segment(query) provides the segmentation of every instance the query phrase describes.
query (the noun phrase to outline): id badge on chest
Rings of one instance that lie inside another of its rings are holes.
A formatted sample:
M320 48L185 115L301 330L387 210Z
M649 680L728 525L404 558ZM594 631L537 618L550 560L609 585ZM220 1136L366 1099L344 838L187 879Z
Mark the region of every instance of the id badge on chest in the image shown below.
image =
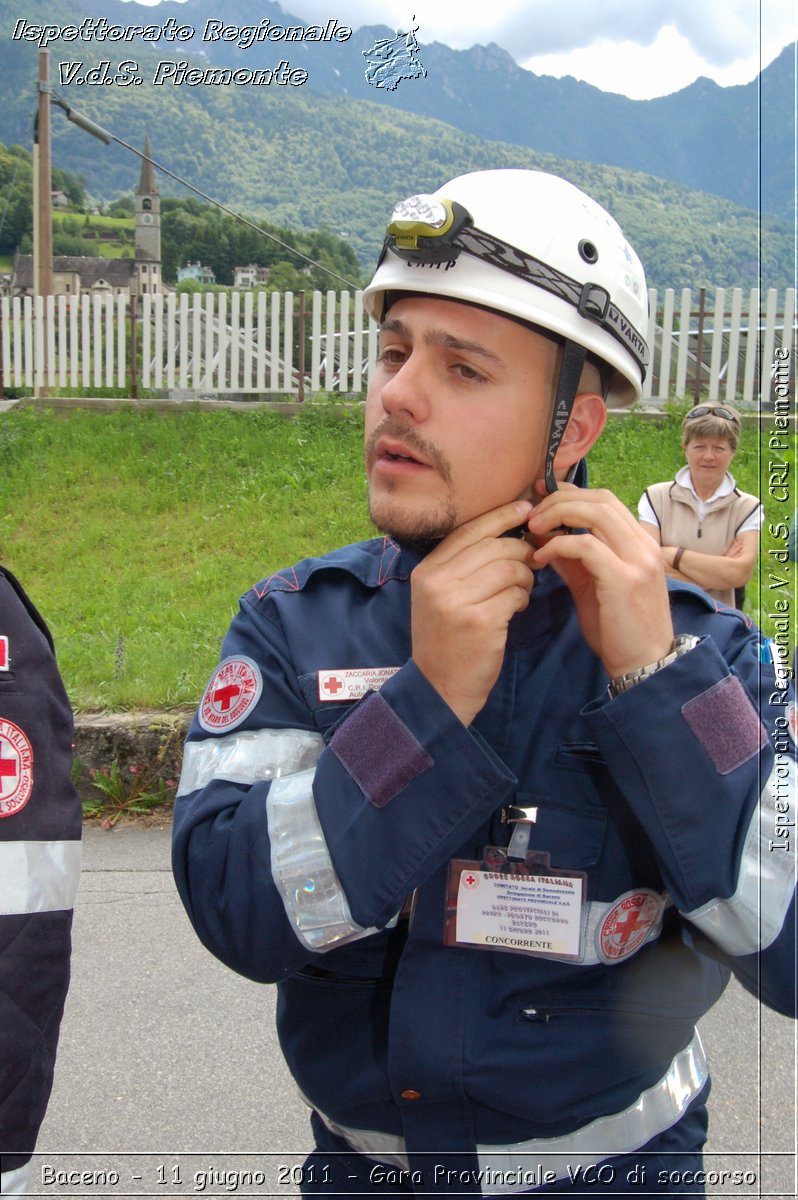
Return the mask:
M526 829L517 828L508 847L485 846L481 861L451 860L449 867L444 944L484 950L508 952L569 961L580 961L583 956L586 878L585 872L552 867L547 852L527 850L531 819L522 821Z

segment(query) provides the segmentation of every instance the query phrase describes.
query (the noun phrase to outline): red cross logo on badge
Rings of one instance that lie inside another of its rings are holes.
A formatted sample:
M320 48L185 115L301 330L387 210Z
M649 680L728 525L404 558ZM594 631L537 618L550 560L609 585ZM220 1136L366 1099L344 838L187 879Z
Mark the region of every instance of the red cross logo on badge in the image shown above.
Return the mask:
M664 905L660 896L647 889L627 893L619 898L611 908L598 928L596 935L597 956L605 963L612 963L631 956L641 948L660 919Z
M234 656L224 660L214 673L205 691L197 714L199 723L207 732L214 732L233 728L240 724L257 703L262 691L262 676L256 663L245 656Z
M464 886L470 889L473 889L477 887L479 883L479 877L472 872L469 872L463 876L463 882Z
M12 816L24 807L30 796L33 784L33 754L31 745L27 737L21 729L10 721L0 719L0 818Z
M335 676L331 676L324 680L322 684L323 689L334 696L344 687L344 682Z

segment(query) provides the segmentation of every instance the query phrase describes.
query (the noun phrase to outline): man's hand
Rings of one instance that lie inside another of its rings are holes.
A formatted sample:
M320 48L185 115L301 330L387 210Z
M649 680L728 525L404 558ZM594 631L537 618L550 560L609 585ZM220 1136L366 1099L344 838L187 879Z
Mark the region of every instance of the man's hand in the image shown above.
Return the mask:
M505 651L508 624L513 616L527 607L533 582L533 548L522 539L500 535L526 522L532 505L520 500L484 514L456 528L416 567L411 576L412 618L412 657L418 667L466 726L483 707L500 672Z
M610 679L654 662L670 652L674 636L660 547L648 536L625 506L610 491L578 488L564 483L536 507L529 521L529 530L540 545L532 560L535 568L551 564L569 588L575 604L582 632L590 648L599 656ZM587 532L571 534L558 531L563 527Z

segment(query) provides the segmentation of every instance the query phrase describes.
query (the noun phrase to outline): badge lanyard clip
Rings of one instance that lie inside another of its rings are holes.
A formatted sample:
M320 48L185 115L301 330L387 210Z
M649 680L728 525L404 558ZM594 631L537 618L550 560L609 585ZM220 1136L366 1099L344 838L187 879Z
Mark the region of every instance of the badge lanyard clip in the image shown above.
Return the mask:
M537 806L529 806L511 805L502 811L502 822L515 826L507 849L507 859L525 861L528 855L531 826L537 822Z

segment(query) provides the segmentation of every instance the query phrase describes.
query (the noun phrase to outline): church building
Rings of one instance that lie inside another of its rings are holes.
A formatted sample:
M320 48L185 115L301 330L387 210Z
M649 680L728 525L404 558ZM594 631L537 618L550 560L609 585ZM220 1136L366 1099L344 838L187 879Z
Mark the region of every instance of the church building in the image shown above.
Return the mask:
M134 198L135 203L134 258L108 258L81 256L53 256L53 293L57 296L129 295L154 295L167 291L162 282L161 260L160 199L151 157L149 138L145 136L140 175ZM19 296L33 294L33 256L16 253L9 294Z

